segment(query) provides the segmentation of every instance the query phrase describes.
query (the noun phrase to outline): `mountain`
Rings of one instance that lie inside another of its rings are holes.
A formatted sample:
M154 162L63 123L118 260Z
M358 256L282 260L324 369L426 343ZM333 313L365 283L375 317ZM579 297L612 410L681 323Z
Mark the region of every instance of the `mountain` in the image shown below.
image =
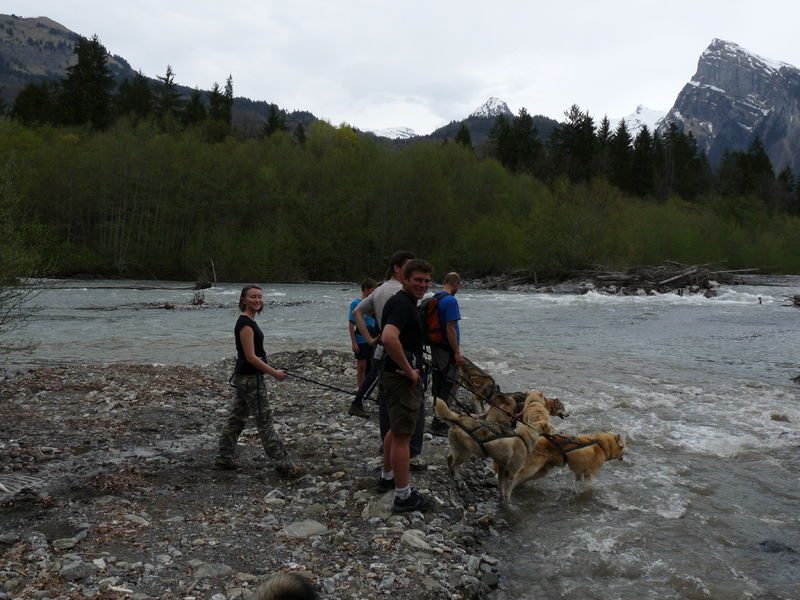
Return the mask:
M664 111L652 110L640 104L636 108L634 112L621 118L613 119L609 119L610 123L610 127L612 131L616 130L621 120L624 119L628 130L633 138L637 136L642 127L646 125L652 134L663 120L666 114Z
M490 97L486 102L471 113L470 112L469 118L490 118L494 119L501 115L508 117L513 117L513 114L505 102L494 97Z
M800 173L800 69L792 65L761 57L731 42L714 39L699 58L697 70L691 80L680 92L664 123L673 122L686 133L691 132L707 155L712 164L718 164L724 151L746 150L757 136L761 139L774 167L778 172L788 165L796 173Z
M369 130L368 132L373 134L376 136L396 140L405 140L418 137L415 131L407 127L395 127L391 128L386 128L378 130Z
M473 146L477 148L484 144L488 139L492 128L498 116L502 115L508 118L514 118L513 114L504 101L491 97L486 102L471 113L467 118L460 121L452 121L448 124L434 131L426 137L436 140L454 139L463 123L469 130ZM540 140L546 141L552 132L558 125L557 121L541 115L536 115L532 117Z
M13 15L0 14L0 87L3 99L10 104L25 85L32 82L36 83L46 80L57 80L65 77L67 68L77 62L73 52L75 42L80 38L79 34L46 17L23 18ZM270 109L270 103L238 97L234 99L232 118L234 127L247 134L256 134L262 128ZM117 82L134 76L134 70L125 59L117 55L110 54L107 64ZM318 119L309 111L282 111L291 132L299 124L306 126ZM178 90L183 98L188 98L192 91L190 87L178 85ZM152 85L158 84L156 78L149 78ZM224 80L226 74L220 74L220 82Z
M3 86L3 96L8 99L14 98L27 83L64 78L67 67L75 64L76 59L73 53L74 44L81 36L47 17L29 18L0 14L0 86ZM113 76L119 80L132 76L134 71L126 60L116 55L110 55L108 64Z

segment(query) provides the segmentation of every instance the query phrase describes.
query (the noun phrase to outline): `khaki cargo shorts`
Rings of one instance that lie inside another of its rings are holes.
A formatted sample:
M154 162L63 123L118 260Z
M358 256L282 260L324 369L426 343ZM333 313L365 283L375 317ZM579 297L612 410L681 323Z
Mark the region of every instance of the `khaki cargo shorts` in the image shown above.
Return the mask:
M414 433L420 407L423 400L422 389L419 384L413 385L409 379L399 374L388 372L383 372L381 381L385 391L388 406L390 430L394 433L410 435Z

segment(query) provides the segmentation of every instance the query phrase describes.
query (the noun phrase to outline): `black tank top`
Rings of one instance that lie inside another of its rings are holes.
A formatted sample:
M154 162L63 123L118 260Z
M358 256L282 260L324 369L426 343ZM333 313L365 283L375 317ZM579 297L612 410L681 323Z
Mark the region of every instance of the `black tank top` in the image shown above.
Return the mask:
M234 331L237 354L237 368L236 373L240 375L255 375L261 372L247 362L240 337L240 333L243 327L248 326L252 328L254 335L254 341L255 355L266 361L266 355L263 344L264 338L263 333L255 321L246 315L240 315L236 323Z

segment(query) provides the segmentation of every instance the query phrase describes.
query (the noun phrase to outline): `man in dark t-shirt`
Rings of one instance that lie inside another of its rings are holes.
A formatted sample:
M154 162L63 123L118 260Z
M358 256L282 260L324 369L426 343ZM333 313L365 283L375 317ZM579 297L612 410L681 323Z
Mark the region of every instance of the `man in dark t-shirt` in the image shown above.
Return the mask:
M407 262L404 268L405 279L402 289L389 299L383 309L381 340L388 355L382 377L386 393L389 413L389 430L384 439L383 470L381 477L384 481L394 480L395 496L392 511L396 513L428 510L432 506L429 500L410 487L409 479L410 440L415 428L420 406L423 400L421 380L423 353L423 332L417 305L430 285L432 268L425 260L414 259Z

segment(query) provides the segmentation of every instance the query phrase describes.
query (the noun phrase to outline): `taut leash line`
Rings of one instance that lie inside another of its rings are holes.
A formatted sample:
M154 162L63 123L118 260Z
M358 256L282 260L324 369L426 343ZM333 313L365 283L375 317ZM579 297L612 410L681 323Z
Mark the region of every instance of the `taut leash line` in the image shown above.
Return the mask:
M280 369L283 371L289 376L322 387L335 391L349 395L355 396L357 392L350 391L334 386L312 379L299 375L293 372L286 369Z

